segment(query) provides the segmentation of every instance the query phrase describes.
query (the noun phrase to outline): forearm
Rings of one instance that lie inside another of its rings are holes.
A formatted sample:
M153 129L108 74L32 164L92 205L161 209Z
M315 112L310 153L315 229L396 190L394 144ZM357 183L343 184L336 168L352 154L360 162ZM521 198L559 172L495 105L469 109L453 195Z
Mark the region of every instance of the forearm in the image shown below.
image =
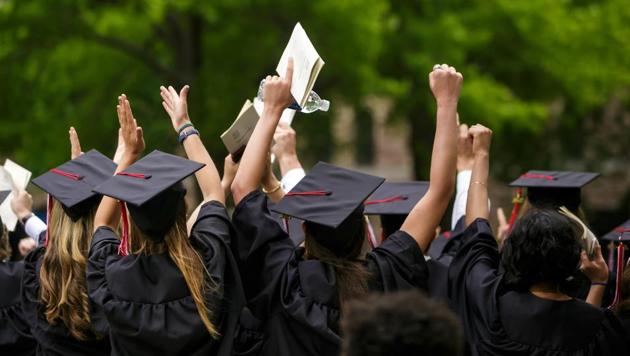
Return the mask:
M601 305L605 292L606 286L604 285L591 285L586 301L587 303L592 305L596 307L601 307Z
M232 185L232 192L235 204L239 203L241 199L251 192L257 189L265 170L268 154L275 129L282 112L282 108L275 108L266 106L252 134L241 159L240 165Z
M271 176L263 180L262 185L265 191L267 196L273 203L277 203L284 197L285 193L282 188L281 184L273 174Z
M207 165L198 171L197 171L195 175L205 201L215 200L225 204L225 194L218 171L212 159L198 135L190 135L183 143L184 149L189 159Z
M469 187L471 182L472 170L464 170L457 173L455 199L453 206L451 221L451 229L454 230L457 223L461 217L465 215L466 211L466 205Z
M456 119L457 107L457 103L452 104L438 105L435 136L431 159L429 191L433 194L446 200L450 200L454 190L456 169L456 163L457 131L458 129Z
M477 153L475 157L471 181L468 192L468 197L466 207L466 227L476 219L479 218L487 219L489 215L488 200L488 191L487 187L489 171L489 157L487 153Z
M302 169L302 166L300 162L296 153L286 154L278 158L279 165L281 174L283 177L290 171L294 169Z

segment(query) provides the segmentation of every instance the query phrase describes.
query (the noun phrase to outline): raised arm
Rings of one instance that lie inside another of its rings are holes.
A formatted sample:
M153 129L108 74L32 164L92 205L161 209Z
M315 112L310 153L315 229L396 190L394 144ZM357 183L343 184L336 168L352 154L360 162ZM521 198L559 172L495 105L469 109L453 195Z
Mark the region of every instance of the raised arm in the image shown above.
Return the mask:
M454 230L457 223L461 217L465 215L467 197L474 160L472 152L472 139L468 133L468 125L460 123L457 147L457 172L455 198L453 205L451 220L451 230Z
M436 130L431 161L429 188L425 196L418 202L402 225L401 230L406 232L414 238L423 252L426 252L435 235L435 230L445 212L454 189L456 164L457 134L457 122L456 117L458 100L463 79L462 75L453 68L445 65L435 67L429 76L430 86L437 104Z
M287 71L285 77L281 78L277 76L267 76L263 90L264 98L264 110L252 134L242 157L238 171L232 184L232 192L235 204L237 204L249 193L256 190L262 179L265 169L266 162L272 139L280 118L284 109L288 107L293 101L290 91L293 72L293 59L290 57L287 67Z
M129 102L124 94L118 97L117 113L121 131L121 137L124 143L124 151L122 154L115 173L121 172L135 162L144 150L145 146L142 128L137 126L137 122L133 116ZM113 231L117 230L120 217L120 207L117 200L106 196L104 196L101 201L97 210L94 221L94 231L102 226L110 227Z
M591 286L587 297L586 302L596 307L600 307L605 293L609 277L609 272L608 267L602 255L601 248L598 244L595 248L594 256L592 260L588 257L587 252L583 250L581 253L581 262L580 269L585 276L591 281Z
M215 200L225 204L225 195L221 185L221 180L217 169L212 159L206 149L198 134L187 136L183 142L183 146L188 158L194 161L205 164L205 167L195 173L195 175L205 201ZM181 89L179 95L171 85L168 89L163 86L160 87L163 107L170 117L174 129L180 136L195 130L188 114L187 105L187 97L189 90L188 84Z
M469 130L469 134L473 140L473 151L474 161L472 174L466 207L466 226L470 225L475 219L479 218L488 219L489 215L488 198L488 191L487 187L489 171L489 152L492 134L492 130L478 124L473 126Z

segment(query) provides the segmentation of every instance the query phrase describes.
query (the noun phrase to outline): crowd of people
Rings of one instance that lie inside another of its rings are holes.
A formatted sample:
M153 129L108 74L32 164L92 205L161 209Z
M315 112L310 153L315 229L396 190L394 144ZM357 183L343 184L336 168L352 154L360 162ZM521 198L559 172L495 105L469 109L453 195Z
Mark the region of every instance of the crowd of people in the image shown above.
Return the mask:
M437 107L429 182L397 182L322 162L305 171L296 154L296 132L280 120L283 111L295 101L290 92L294 65L290 59L286 74L264 79L264 109L239 162L226 156L222 178L187 110L189 88L159 87L162 103L187 158L155 150L147 154L140 119L135 120L128 97L120 94L116 108L119 125L118 146L112 160L96 150L82 151L78 133L70 127L71 159L34 179L32 183L48 194L46 222L32 213L32 196L25 190L15 191L10 205L20 222L12 239L3 223L0 244L0 355L309 355L379 356L396 355L630 355L630 269L624 269L624 243L630 236L627 225L613 231L608 254L617 253L618 264L606 263L600 244L587 227L580 205L580 188L598 175L578 172L529 171L512 183L521 189L509 221L504 217L496 235L489 223L488 179L492 131L485 126L461 124L456 110L464 76L446 64L434 66L427 79ZM194 175L203 199L194 210L186 206L184 179ZM438 227L454 196L451 231L439 233ZM378 216L380 230L375 230L367 216ZM281 180L274 174L272 154L280 168ZM228 198L233 200L234 210L225 209Z

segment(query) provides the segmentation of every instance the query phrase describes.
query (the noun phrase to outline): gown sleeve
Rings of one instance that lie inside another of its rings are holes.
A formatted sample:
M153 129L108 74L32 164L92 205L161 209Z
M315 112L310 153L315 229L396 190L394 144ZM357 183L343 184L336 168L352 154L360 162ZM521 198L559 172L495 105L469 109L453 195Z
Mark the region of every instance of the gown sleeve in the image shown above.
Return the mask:
M115 233L109 227L99 227L95 232L92 239L87 268L87 283L90 305L90 317L95 331L100 334L107 334L109 327L105 316L104 309L105 304L112 299L112 295L106 279L106 271L108 263L112 260L110 256L117 260L120 241Z
M217 284L222 284L226 267L226 257L231 241L231 226L230 221L224 206L220 203L216 201L211 201L202 205L197 218L191 230L190 239L193 246L202 256L206 268Z
M244 198L236 207L233 216L233 224L236 231L235 247L248 306L256 317L264 320L269 315L271 307L280 294L278 290L283 272L294 251L294 245L287 234L274 219L267 208L267 197L258 191L253 191Z
M463 233L462 237L465 242L454 258L449 268L447 292L453 306L463 322L465 332L469 337L495 329L493 323L498 315L496 299L496 292L501 280L498 271L499 254L498 248L488 221L484 219L477 219L469 225ZM488 338L485 336L479 336L482 340Z
M403 231L397 231L388 237L382 244L371 251L367 256L368 264L368 269L379 277L376 282L381 284L375 288L384 292L395 291L403 289L416 288L427 290L428 270L427 264L423 254L417 243L410 235Z

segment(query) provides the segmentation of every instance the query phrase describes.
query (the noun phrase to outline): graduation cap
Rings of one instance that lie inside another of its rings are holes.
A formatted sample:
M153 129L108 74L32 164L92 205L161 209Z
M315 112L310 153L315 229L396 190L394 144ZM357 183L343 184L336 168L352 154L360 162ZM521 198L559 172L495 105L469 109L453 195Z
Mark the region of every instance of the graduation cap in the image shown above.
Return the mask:
M349 238L358 232L363 223L363 202L384 182L383 178L370 175L335 166L324 162L318 162L309 172L278 204L273 207L272 211L305 221L307 229L318 242L333 252L338 251L346 246Z
M121 210L123 220L127 220L126 209L128 209L134 222L140 230L151 238L159 241L163 240L165 234L173 225L179 212L184 208L184 198L186 191L181 181L206 165L156 150L149 154L115 175L95 188L94 191L107 196L115 198L123 202ZM123 221L123 241L121 241L121 251L122 255L127 255L127 222Z
M576 213L581 202L580 188L591 182L599 176L599 173L560 171L537 171L533 170L522 175L514 181L509 184L513 187L527 187L527 196L530 203L537 208L548 208L557 209L561 206L565 206L571 211Z
M630 240L630 220L628 220L622 224L611 231L602 237L602 239L607 241L624 242L628 243Z
M111 177L115 173L116 165L113 161L96 150L91 150L55 168L54 168L32 180L32 183L48 193L49 197L49 203L51 202L51 197L55 198L62 206L66 214L75 222L86 213L100 201L101 196L92 191L94 187ZM48 208L52 208L51 203Z
M428 190L429 182L422 182L416 181L414 182L385 182L374 192L364 204L366 215L380 215L383 230L390 233L399 229L410 212L425 194Z

